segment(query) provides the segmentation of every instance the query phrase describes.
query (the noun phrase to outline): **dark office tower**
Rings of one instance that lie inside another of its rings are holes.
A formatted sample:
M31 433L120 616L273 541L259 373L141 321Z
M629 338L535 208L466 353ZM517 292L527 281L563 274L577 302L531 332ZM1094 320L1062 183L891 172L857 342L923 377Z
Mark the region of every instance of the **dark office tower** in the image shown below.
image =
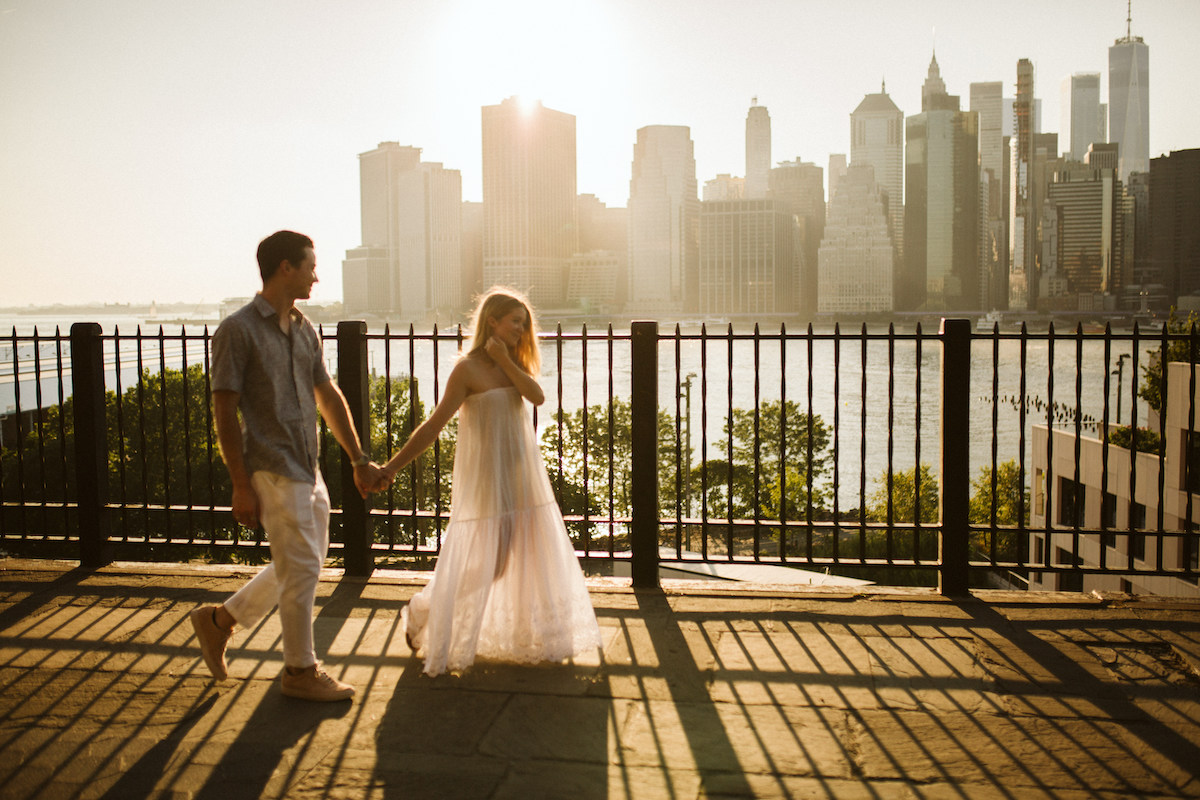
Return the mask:
M1123 282L1120 306L1124 310L1145 312L1153 310L1166 312L1171 303L1162 273L1152 257L1150 210L1150 172L1131 173L1125 188L1124 221L1124 262L1126 277Z
M1039 309L1047 311L1105 311L1115 309L1123 274L1123 193L1110 150L1093 151L1095 164L1081 164L1075 160L1058 159L1051 167L1041 219L1043 248L1040 268ZM1113 166L1101 166L1106 160Z
M1171 304L1178 307L1181 298L1200 295L1200 149L1189 149L1170 153L1151 160L1150 173L1149 209L1151 236L1151 258L1154 268L1160 272L1171 296Z
M766 106L759 106L755 96L746 118L745 156L746 162L745 199L761 199L767 196L768 184L768 174L771 167L771 120Z
M777 201L794 219L799 242L800 257L797 261L798 273L793 283L797 296L795 304L800 313L813 314L817 308L818 254L824 231L826 209L822 168L812 163L802 162L798 157L795 161L783 162L769 172L769 197Z
M1013 310L1027 310L1035 308L1036 276L1034 270L1035 221L1033 204L1034 110L1034 72L1032 62L1026 58L1018 61L1016 97L1013 104L1013 134L1010 141L1011 169L1009 220L1009 247L1010 259L1008 307Z
M1141 36L1131 35L1131 13L1127 18L1126 36L1117 40L1109 49L1109 140L1120 145L1120 178L1125 181L1131 173L1149 171L1149 61L1148 48Z
M978 249L979 231L979 113L959 111L959 97L947 94L934 56L922 94L922 112L906 119L906 188L904 269L895 284L897 311L963 311L980 309L979 253Z
M700 206L699 313L709 316L787 314L794 313L792 279L796 272L795 225L791 214L781 209L775 199L702 202Z
M546 108L539 102L536 106L522 105L514 96L497 105L482 107L482 166L484 221L483 262L484 284L502 283L527 292L535 305L557 309L565 303L567 263L577 250L576 199L576 117Z

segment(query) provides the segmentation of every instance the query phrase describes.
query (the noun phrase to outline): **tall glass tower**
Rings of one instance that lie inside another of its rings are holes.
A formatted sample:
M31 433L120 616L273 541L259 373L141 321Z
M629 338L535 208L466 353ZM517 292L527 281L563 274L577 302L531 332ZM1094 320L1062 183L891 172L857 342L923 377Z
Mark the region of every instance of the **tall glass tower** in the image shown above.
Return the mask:
M1147 172L1149 168L1149 49L1141 37L1131 35L1131 17L1127 16L1127 36L1117 40L1109 49L1109 140L1119 144L1119 173L1122 181L1126 181L1129 174L1135 172Z

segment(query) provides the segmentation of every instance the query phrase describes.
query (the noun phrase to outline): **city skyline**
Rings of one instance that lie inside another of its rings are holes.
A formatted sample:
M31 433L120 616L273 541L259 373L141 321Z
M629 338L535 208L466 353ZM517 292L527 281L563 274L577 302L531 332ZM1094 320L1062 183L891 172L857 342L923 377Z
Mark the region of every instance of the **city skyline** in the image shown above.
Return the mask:
M772 165L797 158L824 166L832 153L849 153L849 113L886 79L888 93L906 117L920 112L920 89L935 48L950 93L966 97L971 82L1000 81L1012 97L1017 59L1033 60L1044 131L1058 127L1060 81L1076 72L1102 73L1101 99L1108 98L1108 48L1125 35L1125 2L1007 5L1002 10L935 2L900 11L885 3L852 3L834 10L815 4L748 3L740 6L584 2L568 7L542 2L517 2L502 8L474 2L387 4L361 2L299 10L278 1L240 7L191 9L132 1L83 6L55 0L0 2L0 141L0 264L6 305L148 300L214 302L257 289L252 250L261 237L281 226L302 230L316 239L319 277L314 302L340 300L342 257L361 242L357 155L387 140L422 149L424 159L461 172L464 200L481 199L480 109L518 94L578 119L578 189L612 206L626 206L637 129L651 125L687 125L696 147L696 179L702 184L720 173L745 174L745 114L753 96L771 112ZM1200 58L1184 38L1200 19L1200 5L1166 2L1133 6L1132 34L1143 38L1151 51L1150 156L1200 146L1200 111L1184 103ZM1023 12L1038 25L1013 26Z

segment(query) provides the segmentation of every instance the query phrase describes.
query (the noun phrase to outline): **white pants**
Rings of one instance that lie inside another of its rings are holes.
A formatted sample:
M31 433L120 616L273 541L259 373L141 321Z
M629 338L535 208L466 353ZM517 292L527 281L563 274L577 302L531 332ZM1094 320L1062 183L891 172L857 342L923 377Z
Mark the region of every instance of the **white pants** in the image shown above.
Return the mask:
M253 627L278 603L281 626L284 662L287 667L305 668L317 663L313 642L312 620L315 595L320 573L328 549L330 504L327 486L318 470L315 484L292 480L267 471L256 471L250 479L259 499L259 518L268 538L273 561L223 604L240 626Z

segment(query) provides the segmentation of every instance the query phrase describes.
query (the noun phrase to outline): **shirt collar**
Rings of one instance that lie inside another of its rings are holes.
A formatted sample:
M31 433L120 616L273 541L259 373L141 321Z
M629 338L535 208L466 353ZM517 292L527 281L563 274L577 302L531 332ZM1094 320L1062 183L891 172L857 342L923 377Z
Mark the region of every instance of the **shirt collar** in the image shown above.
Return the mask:
M263 319L278 315L274 308L263 296L261 292L255 294L252 304ZM290 315L293 320L300 320L304 319L304 315L297 307L293 306Z

